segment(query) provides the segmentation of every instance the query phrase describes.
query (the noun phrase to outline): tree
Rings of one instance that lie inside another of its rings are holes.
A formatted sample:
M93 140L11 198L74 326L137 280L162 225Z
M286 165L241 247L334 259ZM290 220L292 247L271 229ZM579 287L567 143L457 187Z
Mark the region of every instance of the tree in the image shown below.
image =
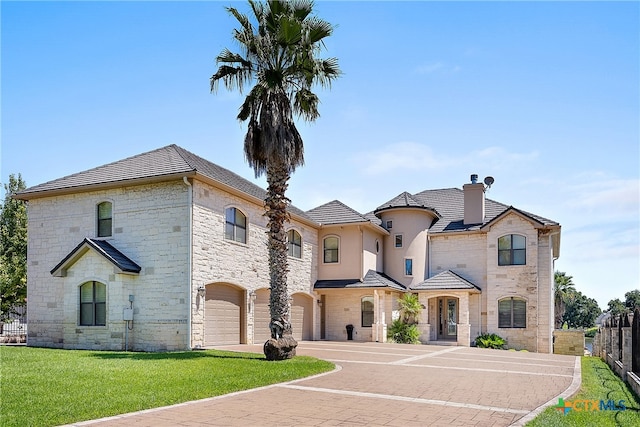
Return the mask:
M227 89L243 92L244 86L255 82L241 106L237 117L241 122L248 121L244 145L245 158L254 171L257 177L266 174L268 188L265 200L265 209L267 218L270 283L270 322L271 338L265 343L264 352L268 360L279 360L294 357L297 343L292 336L287 278L288 269L286 232L283 224L290 218L287 211L290 201L285 194L291 174L304 163L302 138L294 123L293 114L311 122L319 117L319 98L312 91L317 85L328 86L340 75L337 58L321 59L317 57L324 46L324 39L333 33L333 25L312 15L314 2L305 0L256 2L248 0L253 14L251 18L232 7L225 8L241 25L232 35L241 47L242 55L225 48L216 58L219 68L210 79L211 92L216 92L221 80Z
M27 220L26 205L24 201L13 199L13 195L25 189L26 185L20 174L16 177L11 173L8 184L4 184L5 194L4 202L0 206L0 324L6 320L11 314L15 313L17 308L26 305L26 289L27 229Z
M625 302L624 306L629 312L633 312L636 307L640 307L640 290L635 289L626 293L625 294Z
M420 331L417 326L419 316L422 309L422 305L419 301L418 296L411 293L406 293L398 300L398 304L401 314L401 318L394 320L388 330L388 337L393 341L398 343L419 344Z
M616 298L617 299L610 300L608 303L608 309L607 311L613 316L617 316L625 312L626 312L625 305L620 299Z
M565 312L567 302L570 297L572 292L575 292L574 284L572 281L572 276L568 276L565 272L560 272L556 271L554 275L554 300L555 322L555 329L561 329L563 325L563 316Z
M601 314L601 310L595 299L589 298L578 291L573 291L569 296L566 306L566 310L563 317L563 322L566 322L569 328L588 328L594 326L596 318Z

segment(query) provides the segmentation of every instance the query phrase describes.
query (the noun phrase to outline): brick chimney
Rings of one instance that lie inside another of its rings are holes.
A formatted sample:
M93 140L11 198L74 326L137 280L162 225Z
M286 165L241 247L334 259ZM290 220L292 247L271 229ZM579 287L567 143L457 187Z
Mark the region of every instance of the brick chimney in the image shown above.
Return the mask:
M477 183L478 175L474 173L471 177L471 183L463 185L464 201L464 224L466 225L483 223L485 215L485 187L483 183Z

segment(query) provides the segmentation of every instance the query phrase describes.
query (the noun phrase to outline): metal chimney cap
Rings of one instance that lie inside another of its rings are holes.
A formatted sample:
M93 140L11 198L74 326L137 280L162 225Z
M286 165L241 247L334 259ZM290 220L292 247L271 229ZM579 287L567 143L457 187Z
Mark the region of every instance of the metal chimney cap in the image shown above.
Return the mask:
M473 174L470 176L471 182L472 184L476 184L478 179L478 175L477 174Z

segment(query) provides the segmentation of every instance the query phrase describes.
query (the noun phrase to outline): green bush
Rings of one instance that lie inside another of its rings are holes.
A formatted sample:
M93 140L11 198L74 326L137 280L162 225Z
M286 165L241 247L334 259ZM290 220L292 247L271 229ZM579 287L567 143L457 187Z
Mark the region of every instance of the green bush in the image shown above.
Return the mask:
M585 337L589 337L591 338L595 337L595 335L599 328L597 326L595 327L589 328L585 330Z
M403 321L399 319L393 321L388 330L388 338L394 342L399 343L416 344L420 344L419 338L420 336L420 332L418 329L416 324L408 324L403 322Z
M503 349L505 344L505 340L497 334L492 333L490 334L486 333L479 336L475 339L477 347L484 348Z

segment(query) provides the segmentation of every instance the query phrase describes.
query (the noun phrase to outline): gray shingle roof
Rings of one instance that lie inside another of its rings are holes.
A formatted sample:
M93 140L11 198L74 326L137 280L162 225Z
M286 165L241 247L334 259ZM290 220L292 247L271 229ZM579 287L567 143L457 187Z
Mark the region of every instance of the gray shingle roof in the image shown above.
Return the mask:
M540 216L523 211L493 200L488 198L485 199L485 219L483 224L464 225L464 194L463 190L456 188L426 190L411 196L412 200L418 203L426 208L430 208L441 216L436 220L430 229L431 233L446 232L479 230L482 226L487 224L508 210L511 209L520 213L543 225L554 226L560 225L558 223ZM405 206L401 195L382 205L375 212L391 208L397 208ZM395 201L396 205L391 203Z
M67 269L77 261L82 253L82 250L90 248L97 252L123 272L128 273L140 273L141 267L113 246L108 241L86 238L77 246L61 261L49 272L53 275L62 275L62 269Z
M427 205L423 202L418 200L413 196L407 192L404 192L387 202L378 207L374 212L377 213L385 210L397 208L403 208L410 207L424 209L433 212L438 218L441 215L431 206Z
M314 289L325 289L376 288L389 288L401 291L407 291L406 287L383 273L377 272L373 270L369 270L362 280L358 279L325 280L318 280L314 285Z
M450 270L446 270L418 284L410 286L410 290L465 290L480 291L479 287Z
M37 197L38 193L45 193L51 191L81 189L98 185L126 183L124 182L147 179L158 179L190 174L198 174L234 188L248 195L264 200L266 193L264 189L234 173L188 151L176 145L172 144L161 148L71 175L28 188L17 194L19 198ZM306 219L311 220L304 212L294 206L290 206L289 211Z
M323 205L317 207L306 212L309 217L319 223L328 225L333 224L360 223L363 222L369 222L369 219L359 213L338 200L334 200Z

